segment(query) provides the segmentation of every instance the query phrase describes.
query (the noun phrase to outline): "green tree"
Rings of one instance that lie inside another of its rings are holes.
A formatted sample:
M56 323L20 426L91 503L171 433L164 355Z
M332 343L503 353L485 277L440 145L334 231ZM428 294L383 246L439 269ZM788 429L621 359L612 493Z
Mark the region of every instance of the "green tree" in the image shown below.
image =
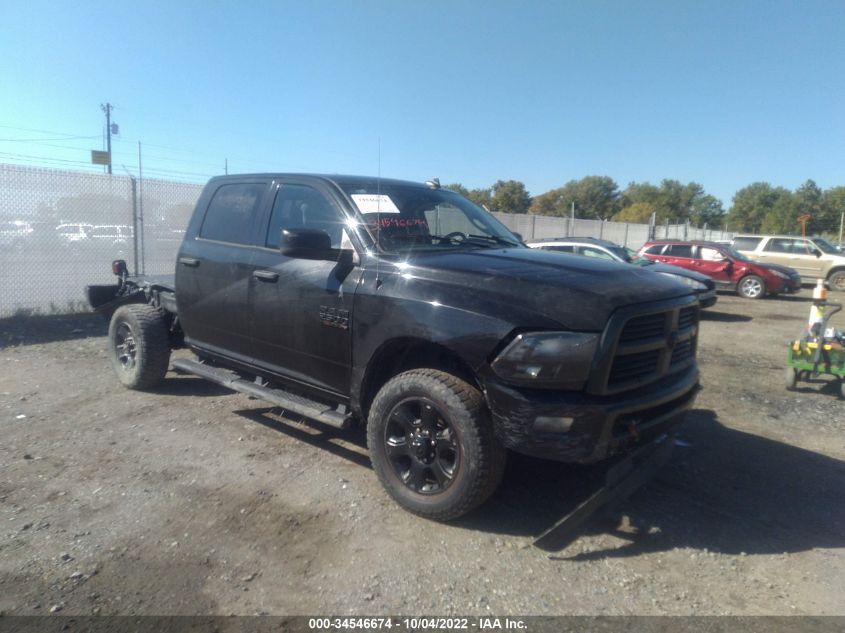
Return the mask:
M668 212L664 211L660 188L647 182L641 183L631 182L621 194L620 199L621 213L617 215L614 219L627 218L632 216L626 210L630 207L637 205L637 209L632 213L635 215L641 215L646 207L651 209L649 216L653 213L658 213L658 221L668 219ZM621 221L634 221L622 219Z
M692 182L685 184L673 179L664 179L659 187L648 183L630 183L621 196L621 205L623 212L629 207L636 205L635 211L618 215L615 219L624 219L641 215L647 205L657 214L657 223L672 222L680 223L689 221L697 225L707 224L711 226L718 226L723 220L724 211L721 201L711 195L707 194L702 185Z
M467 197L473 202L479 206L492 210L491 206L492 204L492 194L490 189L479 188L470 190Z
M529 212L531 214L545 216L559 216L570 215L566 209L567 204L563 194L564 188L556 188L534 197Z
M531 203L531 198L523 183L519 181L511 180L506 181L498 180L492 187L489 209L495 212L518 213L527 213Z
M491 195L490 189L476 189L470 190L459 183L454 183L445 186L444 188L455 192L470 200L480 206L490 207Z
M799 215L795 198L789 191L787 194L779 196L775 201L764 217L760 229L760 233L779 233L794 234L801 233L797 219Z
M651 204L647 202L636 202L626 207L615 216L613 220L619 222L625 222L645 224L649 223L652 215L655 211L655 207Z
M783 198L790 200L792 193L783 187L774 187L766 182L756 182L741 189L734 195L731 208L726 219L730 230L745 232L760 232L767 216L772 213L776 203ZM785 211L786 203L782 201L775 216L768 224L782 222L777 217L782 216Z
M793 221L795 226L788 232L800 232L800 224L797 218L804 215L810 215L811 217L807 224L807 234L816 234L821 232L826 229L825 225L825 216L823 200L823 193L813 180L809 179L794 192L794 201L795 205ZM791 218L786 218L787 221Z
M614 180L606 176L587 176L578 180L571 180L563 186L536 197L529 212L539 215L569 216L574 202L576 218L584 218L609 219L619 211L619 200L620 196L618 186Z
M445 186L444 189L450 190L455 192L461 195L466 198L469 198L470 191L460 183L454 183Z
M824 191L823 198L823 230L833 235L838 239L842 215L845 210L845 187L839 186Z

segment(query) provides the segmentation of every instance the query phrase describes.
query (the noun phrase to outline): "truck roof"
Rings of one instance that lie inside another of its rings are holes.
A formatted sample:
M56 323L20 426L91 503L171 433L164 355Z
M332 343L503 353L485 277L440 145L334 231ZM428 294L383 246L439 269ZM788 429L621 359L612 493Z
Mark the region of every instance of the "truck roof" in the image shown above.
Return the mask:
M374 176L366 176L335 174L299 173L266 172L264 173L252 173L216 176L210 180L215 182L229 180L238 181L247 178L296 178L322 180L333 183L341 187L358 185L363 186L378 182L384 185L403 186L426 188L426 183L396 179L382 178Z

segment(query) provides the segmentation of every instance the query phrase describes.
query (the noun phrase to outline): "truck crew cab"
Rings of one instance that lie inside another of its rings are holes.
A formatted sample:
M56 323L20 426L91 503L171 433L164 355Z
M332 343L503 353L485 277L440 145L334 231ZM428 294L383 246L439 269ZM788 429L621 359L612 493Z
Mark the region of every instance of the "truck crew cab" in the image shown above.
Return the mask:
M622 456L666 439L694 401L699 376L696 360L699 305L688 287L667 277L627 265L530 249L486 211L434 181L424 184L364 177L260 174L213 178L202 191L177 256L175 278L130 277L123 262L114 262L118 285L88 287L89 303L111 318L109 333L113 365L122 384L133 389L152 389L168 372L171 349L188 346L197 359L175 359L173 367L265 399L292 413L341 428L353 423L365 424L372 465L385 490L404 508L428 518L446 520L463 515L490 496L502 478L507 449L554 460L589 463Z

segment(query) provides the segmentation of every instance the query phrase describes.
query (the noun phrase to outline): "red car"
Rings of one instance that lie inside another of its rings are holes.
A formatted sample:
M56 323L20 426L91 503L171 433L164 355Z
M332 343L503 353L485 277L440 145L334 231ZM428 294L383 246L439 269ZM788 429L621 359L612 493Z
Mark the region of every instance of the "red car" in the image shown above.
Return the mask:
M698 272L712 278L716 284L717 288L735 290L740 296L751 299L759 299L767 294L792 293L798 292L801 287L801 279L797 271L785 266L757 262L749 259L735 250L731 246L712 242L698 241L658 240L648 242L640 248L639 255L656 262L669 264Z

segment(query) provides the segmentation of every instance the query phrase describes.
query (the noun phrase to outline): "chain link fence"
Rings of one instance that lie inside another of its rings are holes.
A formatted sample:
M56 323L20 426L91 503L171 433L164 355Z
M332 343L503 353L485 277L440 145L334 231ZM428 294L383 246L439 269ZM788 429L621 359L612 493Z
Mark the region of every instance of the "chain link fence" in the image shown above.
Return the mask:
M131 271L152 274L171 274L184 228L203 186L155 180L138 180L130 176L105 175L0 164L0 316L75 312L87 309L84 294L85 284L113 283L109 262L117 258L126 258Z
M493 213L509 229L518 233L527 241L554 238L577 237L592 237L607 240L636 250L651 239L712 240L727 240L733 238L733 233L706 228L698 228L685 224L674 224L654 225L612 222L596 220L541 216L523 214Z
M86 284L113 283L110 264L113 259L125 258L132 273L173 274L177 251L202 185L147 179L140 180L128 175L109 175L0 164L0 318L16 315L64 313L88 310L83 291ZM497 217L509 228L521 234L527 240L555 237L581 236L602 238L636 249L651 238L708 239L728 239L730 234L682 225L661 225L655 226L519 214L496 213Z

